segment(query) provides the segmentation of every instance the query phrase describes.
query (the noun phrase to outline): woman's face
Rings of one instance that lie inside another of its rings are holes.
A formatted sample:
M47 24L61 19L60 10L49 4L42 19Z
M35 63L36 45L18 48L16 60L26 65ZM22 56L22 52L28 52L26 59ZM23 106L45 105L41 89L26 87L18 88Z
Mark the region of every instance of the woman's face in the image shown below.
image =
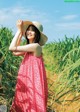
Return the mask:
M31 26L27 29L26 34L26 35L29 40L31 40L35 38L35 30L34 32Z
M28 41L30 42L28 43L39 43L40 37L40 33L38 29L33 25L29 25L27 29L26 28L25 36L27 40Z
M27 30L26 33L28 39L34 39L35 35L35 32L30 30Z

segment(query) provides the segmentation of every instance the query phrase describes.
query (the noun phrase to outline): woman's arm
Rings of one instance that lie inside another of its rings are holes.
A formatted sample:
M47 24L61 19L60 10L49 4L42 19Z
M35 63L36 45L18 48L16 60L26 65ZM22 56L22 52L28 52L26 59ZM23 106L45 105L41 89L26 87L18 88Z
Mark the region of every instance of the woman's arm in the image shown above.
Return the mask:
M17 23L18 30L16 34L15 33L15 37L18 36L16 44L16 46L19 46L21 42L22 34L21 28L22 24L22 21L20 20L18 20ZM13 53L13 55L17 56L21 56L25 54L25 52L16 52L12 51ZM11 44L10 46L12 46ZM18 35L18 33L19 33L19 34ZM13 40L12 39L12 41L13 41ZM11 43L12 43L12 42L11 41ZM10 47L9 48L10 50Z
M13 55L18 56L24 56L25 52L13 52ZM21 35L20 35L18 39L17 42L16 46L19 46L21 42L21 37L20 36L23 36Z
M37 43L33 43L25 45L19 46L15 46L15 45L14 41L13 43L9 48L10 51L17 52L35 52L41 49L41 46ZM16 39L12 40L15 41L15 40ZM14 45L13 46L13 44L14 44Z
M22 36L21 32L18 30L17 32L10 45L9 50L15 47L13 47L14 42L14 38L18 37L17 38L17 40L15 39L16 41L15 45L16 47L20 45L21 40ZM21 56L25 54L25 52L18 52L12 51L13 53L13 55L17 56Z
M17 42L19 37L21 40L22 35L20 31L21 30L18 30L15 35L13 39L12 40L11 45L10 43L9 50L15 49L13 50L15 50L17 46Z
M24 56L25 52L13 52L13 55L18 56Z
M9 48L9 50L11 50L14 54L14 51L16 56L23 55L24 55L25 52L33 52L35 56L40 56L42 51L42 47L37 43L33 43L25 45L20 46L16 46L15 42L16 44L16 39L13 39L11 44ZM15 38L15 37L14 36L14 38ZM22 52L22 53L21 54L21 52Z

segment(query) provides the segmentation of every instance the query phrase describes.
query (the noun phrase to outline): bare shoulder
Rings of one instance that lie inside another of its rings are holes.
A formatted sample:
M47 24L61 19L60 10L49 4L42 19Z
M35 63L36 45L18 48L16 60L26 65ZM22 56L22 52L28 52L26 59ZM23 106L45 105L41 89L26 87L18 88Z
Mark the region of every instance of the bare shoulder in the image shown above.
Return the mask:
M42 47L37 43L35 43L36 47L36 49L37 51L42 50Z
M34 53L35 56L40 56L42 53L42 47L37 43L35 43L36 49Z
M42 49L42 47L37 43L35 43L36 48L38 48Z

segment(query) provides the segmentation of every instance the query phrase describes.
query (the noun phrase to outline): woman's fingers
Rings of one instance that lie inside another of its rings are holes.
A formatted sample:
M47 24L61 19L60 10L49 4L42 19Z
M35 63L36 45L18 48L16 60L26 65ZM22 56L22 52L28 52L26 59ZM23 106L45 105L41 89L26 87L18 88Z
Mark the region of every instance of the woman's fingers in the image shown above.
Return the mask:
M22 20L18 20L17 23L17 25L20 25L18 26L22 25L23 21Z
M18 20L17 22L17 26L20 30L22 28L23 22L22 20Z

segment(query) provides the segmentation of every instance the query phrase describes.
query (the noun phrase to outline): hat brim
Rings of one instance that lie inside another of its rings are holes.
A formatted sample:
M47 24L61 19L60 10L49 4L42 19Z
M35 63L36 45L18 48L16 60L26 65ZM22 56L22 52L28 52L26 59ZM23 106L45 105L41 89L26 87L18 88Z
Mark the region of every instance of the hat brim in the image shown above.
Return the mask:
M34 24L33 22L29 21L23 21L22 29L23 35L25 38L25 34L27 27L28 29L28 26L32 24L33 25L37 28ZM41 37L40 35L40 40L39 44L42 46L43 45L47 42L48 39L46 35L45 35L41 32L40 31Z

